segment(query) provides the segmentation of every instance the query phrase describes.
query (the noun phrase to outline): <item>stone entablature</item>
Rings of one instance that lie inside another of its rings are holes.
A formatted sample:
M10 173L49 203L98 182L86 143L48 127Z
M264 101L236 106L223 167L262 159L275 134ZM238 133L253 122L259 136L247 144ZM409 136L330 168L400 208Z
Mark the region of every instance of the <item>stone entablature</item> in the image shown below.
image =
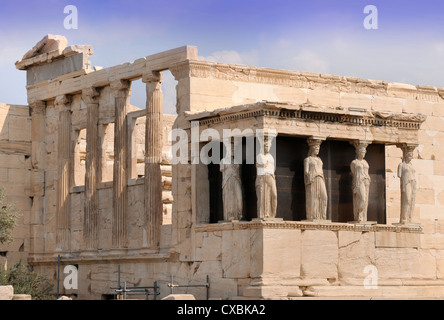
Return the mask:
M189 121L199 121L200 130L210 127L222 133L223 129L231 128L234 122L241 128L264 129L274 128L280 133L301 136L319 136L349 140L363 140L389 144L401 144L405 143L412 144L418 143L418 131L427 117L421 114L416 114L380 112L363 109L344 109L332 107L321 107L310 105L295 105L283 103L265 102L261 102L250 105L240 106L225 109L218 109L212 112L199 112L195 113L187 112L185 118Z
M238 65L195 60L178 63L170 69L176 76L176 78L188 77L195 78L211 78L220 80L235 81L254 83L272 84L312 90L326 90L341 93L353 93L367 95L373 95L389 97L407 98L411 98L423 101L439 102L444 98L444 88L439 88L432 86L420 85L414 86L409 84L399 83L392 83L387 81L366 79L333 75L305 72L253 67L254 66Z

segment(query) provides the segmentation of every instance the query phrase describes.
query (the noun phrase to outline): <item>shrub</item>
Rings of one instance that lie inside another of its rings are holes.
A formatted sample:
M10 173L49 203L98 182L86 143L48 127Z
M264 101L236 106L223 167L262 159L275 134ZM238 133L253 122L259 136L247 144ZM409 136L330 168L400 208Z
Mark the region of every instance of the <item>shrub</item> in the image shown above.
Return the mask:
M26 294L31 295L33 300L54 300L54 296L50 293L53 291L54 286L50 284L48 279L47 279L41 275L34 272L27 267L21 264L18 264L13 267L5 271L0 269L0 285L12 285L14 288L14 294Z
M6 203L5 197L5 193L4 188L0 188L0 244L7 244L11 243L13 239L11 235L12 231L15 227L17 223L17 219L19 215L15 207L15 205Z

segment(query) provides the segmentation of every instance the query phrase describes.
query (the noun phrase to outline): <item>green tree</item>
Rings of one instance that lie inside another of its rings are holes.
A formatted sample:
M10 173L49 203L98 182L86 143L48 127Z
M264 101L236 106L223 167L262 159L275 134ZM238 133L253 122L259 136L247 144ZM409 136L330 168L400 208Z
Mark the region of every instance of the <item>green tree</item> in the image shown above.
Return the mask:
M0 187L0 244L10 244L13 240L12 235L12 231L16 226L19 215L16 208L14 204L8 204L6 201L5 189Z

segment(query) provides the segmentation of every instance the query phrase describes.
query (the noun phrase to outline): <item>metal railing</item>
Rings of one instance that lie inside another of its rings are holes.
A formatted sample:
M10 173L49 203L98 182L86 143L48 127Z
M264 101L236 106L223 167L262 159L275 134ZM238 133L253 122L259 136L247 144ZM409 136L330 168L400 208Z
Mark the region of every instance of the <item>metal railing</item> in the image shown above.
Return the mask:
M170 283L168 283L168 287L170 288L170 294L174 294L174 288L194 288L205 287L206 289L206 300L209 300L209 292L210 286L209 277L207 274L206 279L206 283L202 284L188 285L182 285L174 284L174 281L173 274L171 274L170 279Z

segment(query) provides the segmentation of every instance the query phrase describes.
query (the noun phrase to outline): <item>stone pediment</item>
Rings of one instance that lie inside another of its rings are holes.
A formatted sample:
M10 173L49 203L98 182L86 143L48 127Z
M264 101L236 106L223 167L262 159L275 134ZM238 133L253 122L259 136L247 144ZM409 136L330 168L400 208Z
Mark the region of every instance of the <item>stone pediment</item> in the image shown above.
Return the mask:
M57 50L63 51L67 46L68 40L64 36L48 34L41 40L30 50L23 56L22 60L30 59L39 55Z
M68 42L64 36L54 35L47 35L42 39L36 45L23 56L23 58L15 63L17 69L22 70L26 70L32 67L50 63L55 60L65 58L82 53L89 56L93 54L93 48L88 45L81 45L67 46Z

